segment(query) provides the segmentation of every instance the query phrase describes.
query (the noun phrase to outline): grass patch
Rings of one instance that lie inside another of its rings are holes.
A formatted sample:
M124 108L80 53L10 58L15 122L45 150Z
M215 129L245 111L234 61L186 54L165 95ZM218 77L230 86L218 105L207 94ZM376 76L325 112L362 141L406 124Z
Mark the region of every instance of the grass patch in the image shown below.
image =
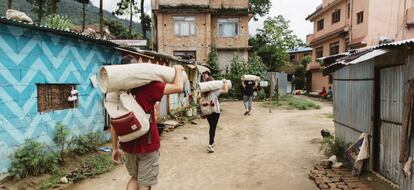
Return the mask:
M292 110L296 109L301 110L315 109L319 109L321 108L320 105L308 100L294 97L294 96L289 95L287 96L279 97L279 101L277 102L275 99L272 103L272 107L275 108L283 108L288 110ZM269 107L269 102L266 102L261 105L264 107Z
M326 117L330 119L333 119L334 118L333 113L328 113L330 114L325 114Z

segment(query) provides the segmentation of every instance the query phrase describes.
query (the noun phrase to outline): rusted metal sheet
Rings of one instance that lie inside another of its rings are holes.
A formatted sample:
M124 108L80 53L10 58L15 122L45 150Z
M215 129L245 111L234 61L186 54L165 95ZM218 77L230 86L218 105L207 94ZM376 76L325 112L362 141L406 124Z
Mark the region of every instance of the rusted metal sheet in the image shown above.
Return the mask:
M348 142L354 142L360 135L362 131L372 136L372 129L373 123L371 119L373 115L372 105L373 99L373 86L374 82L373 80L374 70L372 61L367 61L360 64L348 66L334 73L334 120L342 124L336 127L336 134L341 135L343 131L344 140ZM341 130L345 126L353 130L353 133L348 130Z
M403 104L403 89L405 81L405 66L404 65L382 69L380 73L380 90L381 88L380 97L381 102L380 106L381 108L380 114L381 118L380 139L380 173L394 182L399 183L402 176L399 160L400 144L401 139Z

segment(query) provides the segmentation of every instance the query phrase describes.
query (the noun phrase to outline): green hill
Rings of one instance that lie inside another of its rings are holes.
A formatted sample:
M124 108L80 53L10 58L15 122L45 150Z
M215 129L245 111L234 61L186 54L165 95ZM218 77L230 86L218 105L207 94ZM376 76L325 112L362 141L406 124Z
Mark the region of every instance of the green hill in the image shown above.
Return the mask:
M76 25L82 25L82 4L74 0L61 0L58 4L58 14L68 16L71 21ZM33 6L25 1L27 0L13 0L13 9L25 12L27 14L35 21L37 17L31 10ZM89 4L87 7L86 25L92 24L96 24L99 23L99 7ZM111 14L111 12L104 10L104 19L118 20L124 23L125 26L128 27L129 20L121 19ZM7 0L0 0L0 16L5 16L7 8ZM137 23L134 23L133 30L141 35L141 24Z

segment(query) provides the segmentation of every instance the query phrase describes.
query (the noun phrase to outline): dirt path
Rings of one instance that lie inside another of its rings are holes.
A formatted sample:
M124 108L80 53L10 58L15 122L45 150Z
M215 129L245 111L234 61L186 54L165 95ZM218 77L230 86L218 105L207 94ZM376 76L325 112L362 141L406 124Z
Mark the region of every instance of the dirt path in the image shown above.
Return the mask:
M161 166L159 180L159 184L152 189L157 190L230 190L234 189L293 190L300 190L317 189L308 178L308 171L322 156L319 152L319 144L311 144L312 139L320 137L320 130L324 128L332 130L333 122L325 115L332 113L332 106L325 103L319 103L323 109L302 111L292 110L273 110L273 114L268 113L268 109L260 107L258 102L254 105L255 111L249 118L242 115L243 107L241 102L226 102L222 104L223 111L219 124L216 140L216 152L212 154L207 154L206 149L208 138L208 126L206 121L199 121L200 125L191 125L185 126L165 135L162 141L161 156ZM70 187L70 189L81 190L124 189L129 178L124 166L119 166L112 172Z

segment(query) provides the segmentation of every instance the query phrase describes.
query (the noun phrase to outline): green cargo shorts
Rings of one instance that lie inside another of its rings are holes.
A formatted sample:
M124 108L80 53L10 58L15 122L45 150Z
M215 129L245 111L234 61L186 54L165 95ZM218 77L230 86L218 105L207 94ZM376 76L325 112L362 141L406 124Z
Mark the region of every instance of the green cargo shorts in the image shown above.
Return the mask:
M132 177L136 177L140 186L144 186L148 187L156 185L158 183L159 165L159 160L160 154L158 150L153 152L144 154L137 154L125 153L126 159L126 167L129 173Z

